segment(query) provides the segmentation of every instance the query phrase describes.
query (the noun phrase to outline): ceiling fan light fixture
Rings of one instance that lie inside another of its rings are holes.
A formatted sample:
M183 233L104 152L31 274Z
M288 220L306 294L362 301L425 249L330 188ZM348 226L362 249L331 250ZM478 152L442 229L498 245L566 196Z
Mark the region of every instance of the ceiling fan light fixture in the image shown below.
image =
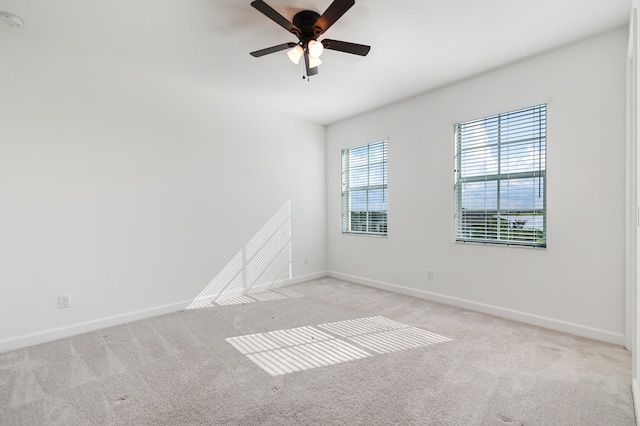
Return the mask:
M324 47L322 43L315 40L310 40L307 47L310 56L318 59L323 52Z
M322 61L317 57L309 56L309 68L314 68L322 64Z
M312 10L301 10L294 15L292 21L283 16L263 0L253 0L250 5L291 34L296 35L298 43L292 42L284 43L249 53L254 57L260 57L269 54L286 50L289 58L293 63L298 64L303 55L305 60L306 77L318 75L318 67L322 62L319 58L325 48L328 49L363 56L369 54L370 46L325 38L321 41L316 40L322 35L355 4L355 0L333 0L329 6L322 15Z
M302 47L299 44L292 49L287 52L287 54L289 58L294 64L298 64L304 52Z

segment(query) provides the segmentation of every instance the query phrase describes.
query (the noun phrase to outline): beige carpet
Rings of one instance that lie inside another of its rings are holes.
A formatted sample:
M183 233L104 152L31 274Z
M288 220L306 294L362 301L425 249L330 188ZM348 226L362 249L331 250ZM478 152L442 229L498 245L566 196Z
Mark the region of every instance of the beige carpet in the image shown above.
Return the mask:
M326 278L206 307L175 313L7 353L0 354L0 425L437 425L635 425L631 389L631 355L624 348L333 279Z

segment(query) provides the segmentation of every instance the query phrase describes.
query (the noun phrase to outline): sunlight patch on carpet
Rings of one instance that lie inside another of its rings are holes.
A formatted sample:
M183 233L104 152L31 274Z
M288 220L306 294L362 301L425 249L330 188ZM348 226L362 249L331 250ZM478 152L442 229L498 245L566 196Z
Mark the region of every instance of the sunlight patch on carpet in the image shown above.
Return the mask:
M356 335L368 334L383 331L408 327L407 325L379 316L373 317L322 324L318 326L342 337L348 337Z
M305 295L290 289L281 288L283 289L266 290L268 291L256 293L251 293L239 296L235 296L227 298L222 297L218 300L209 302L207 306L210 307L216 305L224 306L245 304L248 303L263 302L305 297Z
M284 295L275 292L269 291L267 292L266 292L251 294L251 297L256 299L260 301L266 301L279 300L288 299L288 297Z
M373 317L322 324L317 326L342 337L365 348L381 354L450 341L451 339L430 332L379 316Z
M360 359L371 355L345 342L337 340L331 340L323 342L303 345L246 355L249 359L273 376L291 373L304 370Z
M253 303L257 301L248 297L244 296L238 296L232 298L220 300L219 299L216 303L220 305L236 305L238 304Z
M377 355L451 341L449 338L379 316L350 320L242 336L227 338L227 342L270 375L275 376L356 360Z
M436 343L440 343L452 340L451 339L423 330L413 327L408 327L400 329L349 338L348 340L380 354L425 346Z

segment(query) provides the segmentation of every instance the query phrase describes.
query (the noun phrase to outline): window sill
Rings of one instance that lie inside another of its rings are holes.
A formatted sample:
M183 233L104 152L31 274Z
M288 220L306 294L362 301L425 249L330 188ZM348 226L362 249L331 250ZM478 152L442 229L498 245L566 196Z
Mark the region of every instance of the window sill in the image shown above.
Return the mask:
M495 247L510 248L527 249L542 250L546 250L548 246L533 246L513 244L490 243L470 241L462 241L454 240L454 244L467 245L482 246Z
M366 237L383 238L387 238L388 234L371 234L367 233L349 232L342 232L340 233L344 236L361 236Z

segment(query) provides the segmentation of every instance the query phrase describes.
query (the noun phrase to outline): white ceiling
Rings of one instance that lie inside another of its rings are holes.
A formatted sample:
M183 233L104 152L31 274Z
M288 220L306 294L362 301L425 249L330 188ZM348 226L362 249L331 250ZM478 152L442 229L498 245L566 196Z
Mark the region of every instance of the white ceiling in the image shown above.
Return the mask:
M318 76L303 81L304 65L292 65L284 51L259 58L252 58L248 52L295 40L295 37L250 6L249 0L0 0L0 9L20 16L24 21L24 28L16 29L0 23L0 44L22 39L131 67L141 72L159 73L197 85L223 100L229 95L257 106L280 111L323 124L328 124L468 77L496 67L625 25L628 20L631 0L359 0L323 37L371 45L367 58L329 50L324 53ZM333 0L265 0L290 21L299 10L310 9L322 13ZM4 57L1 66L11 66L10 58Z

